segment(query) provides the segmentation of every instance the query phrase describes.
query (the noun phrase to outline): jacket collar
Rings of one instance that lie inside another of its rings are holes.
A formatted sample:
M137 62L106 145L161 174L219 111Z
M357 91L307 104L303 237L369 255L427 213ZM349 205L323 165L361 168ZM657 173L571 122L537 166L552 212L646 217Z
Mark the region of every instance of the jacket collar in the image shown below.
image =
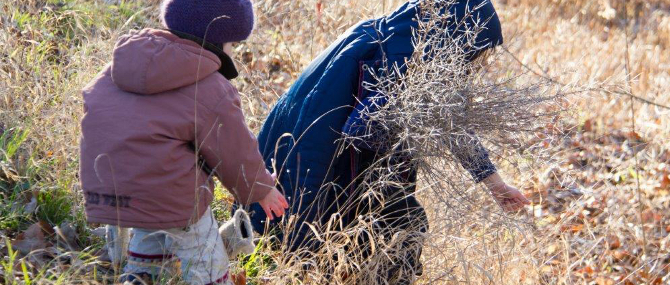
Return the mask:
M167 30L177 36L181 38L193 41L201 45L205 49L215 54L219 58L221 62L221 66L218 71L218 72L222 74L226 79L231 80L237 77L239 74L236 68L232 59L223 51L221 47L206 41L196 36L186 33L174 30Z

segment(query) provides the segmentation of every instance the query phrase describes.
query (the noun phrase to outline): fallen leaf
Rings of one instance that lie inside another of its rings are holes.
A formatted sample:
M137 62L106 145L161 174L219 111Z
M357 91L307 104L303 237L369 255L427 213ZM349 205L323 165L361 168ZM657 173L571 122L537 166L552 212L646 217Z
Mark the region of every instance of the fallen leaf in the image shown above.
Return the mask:
M243 270L239 273L235 274L231 274L231 278L234 285L246 285L246 272L247 271Z
M25 205L24 208L25 213L29 214L33 214L35 211L37 207L37 199L34 197L33 196L30 200L30 202Z
M597 285L611 285L615 284L615 281L607 277L597 277L595 281Z
M13 182L18 181L20 178L14 167L7 162L3 161L0 161L0 180L3 180Z
M631 131L629 133L628 131L625 135L626 138L633 140L641 141L642 139L642 138L637 132Z
M612 252L612 257L617 261L621 261L625 259L625 258L629 256L629 254L626 250L622 250L620 249Z
M45 236L46 229L50 228L46 222L42 221L35 223L29 227L23 232L19 234L15 240L11 242L13 248L23 254L27 254L35 250L43 249L47 247L47 244Z
M663 283L663 278L660 276L655 276L651 278L650 283L650 284L655 285L662 285Z
M269 65L269 72L272 73L280 71L282 66L281 61L278 57L273 57Z
M620 247L621 245L619 238L615 235L608 235L606 240L608 245L610 249L616 249Z
M666 171L663 171L661 175L659 190L666 189L670 189L670 173Z
M594 273L594 271L592 267L587 265L577 270L575 270L579 273L585 274L589 275Z
M316 6L317 17L319 17L320 19L322 12L322 1L317 1Z
M553 270L552 266L546 265L545 265L540 268L540 269L542 273L548 274L552 274L554 270Z
M71 251L77 251L81 249L78 245L77 241L77 236L76 231L70 224L66 222L62 222L60 226L52 227L57 235L57 240L59 247L65 248Z
M562 225L561 226L561 231L564 232L578 233L579 232L584 228L584 225L582 224L564 224Z
M235 203L235 199L234 198L229 196L225 196L224 198L223 196L223 201L224 201L230 204L234 204Z
M583 130L586 132L591 132L593 131L593 127L594 123L592 119L588 119L584 122L583 126Z
M55 234L54 230L53 229L49 223L43 220L38 220L40 221L35 224L38 224L40 228L46 236L51 236Z
M662 220L663 216L655 212L651 209L644 210L641 214L642 223L658 222Z
M245 50L247 51L243 52L241 56L242 60L243 63L248 64L252 63L254 58L253 53L253 52L249 50Z

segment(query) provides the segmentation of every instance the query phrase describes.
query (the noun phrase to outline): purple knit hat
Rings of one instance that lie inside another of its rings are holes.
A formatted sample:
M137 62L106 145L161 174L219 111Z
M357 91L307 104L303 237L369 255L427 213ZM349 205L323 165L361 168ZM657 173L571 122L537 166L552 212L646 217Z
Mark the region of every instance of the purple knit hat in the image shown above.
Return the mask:
M221 44L229 42L238 42L247 39L253 29L254 23L254 16L251 0L165 0L161 6L161 19L164 26L168 29L190 34L202 38L211 43L216 44Z

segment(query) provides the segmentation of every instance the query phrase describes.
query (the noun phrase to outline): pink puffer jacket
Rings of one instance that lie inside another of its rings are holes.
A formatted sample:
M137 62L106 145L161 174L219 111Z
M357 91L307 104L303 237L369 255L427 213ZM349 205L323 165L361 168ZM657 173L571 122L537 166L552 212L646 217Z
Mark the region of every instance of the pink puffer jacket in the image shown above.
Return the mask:
M236 88L218 72L221 62L215 54L203 49L195 42L179 38L168 31L145 29L121 37L115 48L112 61L83 91L85 114L81 123L82 128L80 166L80 179L86 202L86 212L89 222L153 229L184 227L199 219L212 201L213 182L210 176L196 164L200 155L225 187L243 204L257 202L269 192L274 182L259 153L257 140L247 127Z

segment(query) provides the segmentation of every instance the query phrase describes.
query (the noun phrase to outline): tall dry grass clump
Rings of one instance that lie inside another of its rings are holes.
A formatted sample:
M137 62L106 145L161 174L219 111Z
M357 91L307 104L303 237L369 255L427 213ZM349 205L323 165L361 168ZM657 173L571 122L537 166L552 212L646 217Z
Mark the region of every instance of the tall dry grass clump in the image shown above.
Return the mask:
M527 251L532 240L521 238L531 230L529 221L522 216L506 215L489 199L487 193L476 187L458 162L477 166L485 146L500 160L512 162L526 160L525 164L539 166L551 163L550 154L537 147L537 136L550 137L542 127L564 112L567 88L540 77L520 78L526 74L490 66L489 62L511 62L511 58L500 52L485 51L471 61L475 50L484 49L475 42L476 37L484 28L487 19L469 19L467 14L462 23L454 23L462 33L440 28L453 21L453 15L438 13L453 1L427 1L422 7L419 26L415 34L415 53L407 63L407 73L398 75L398 67L388 66L383 70L371 70L377 82L366 87L380 96L378 102L388 101L363 116L369 117L369 132L372 137L380 133L391 135L380 140L390 152L379 159L389 161L373 169L372 177L382 179L366 186L375 191L374 185L394 182L399 169L386 167L400 156L411 156L411 165L419 169L418 195L426 207L430 220L430 230L425 236L427 274L419 281L429 283L439 281L451 283L466 282L504 284L517 284L522 273L533 268L542 261L532 259ZM471 21L479 25L465 25Z
M543 78L537 78L533 81L521 82L517 73L490 67L489 62L505 60L504 55L476 42L476 36L484 30L487 19L469 20L474 15L465 15L462 21L453 25L459 27L457 32L444 26L453 21L454 15L440 14L438 10L456 3L452 1L434 3L427 0L421 13L424 20L420 22L414 38L415 53L407 63L407 72L400 74L398 66L387 66L379 70L368 69L377 83L368 83L366 87L374 93L373 101L379 102L378 108L367 109L361 117L370 117L368 128L371 136L390 134L388 139L379 139L387 145L378 146L387 149L406 149L416 160L428 162L432 158L458 161L457 156L476 156L472 152L477 151L481 141L493 146L516 148L524 143L521 137L531 133L560 112L559 100L567 95L552 82ZM467 21L478 22L476 26L468 27Z

